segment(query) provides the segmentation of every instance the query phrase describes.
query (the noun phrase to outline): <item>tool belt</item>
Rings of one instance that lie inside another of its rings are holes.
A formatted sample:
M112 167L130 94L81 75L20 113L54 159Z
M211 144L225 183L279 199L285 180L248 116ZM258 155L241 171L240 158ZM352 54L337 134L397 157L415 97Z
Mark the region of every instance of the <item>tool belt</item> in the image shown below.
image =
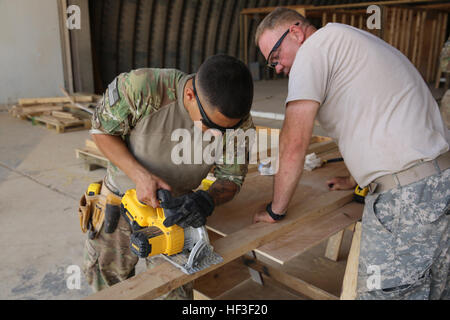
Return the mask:
M420 163L411 168L393 174L389 174L378 178L368 185L369 191L371 193L381 193L394 188L408 185L433 175L438 174L447 169L450 168L450 152L446 152L433 160Z
M120 216L120 208L121 198L109 190L102 181L96 182L96 183L101 185L100 194L90 195L86 191L81 198L78 211L80 222L81 231L85 233L89 231L89 239L95 239L104 225L105 225L105 233L113 233L117 226Z

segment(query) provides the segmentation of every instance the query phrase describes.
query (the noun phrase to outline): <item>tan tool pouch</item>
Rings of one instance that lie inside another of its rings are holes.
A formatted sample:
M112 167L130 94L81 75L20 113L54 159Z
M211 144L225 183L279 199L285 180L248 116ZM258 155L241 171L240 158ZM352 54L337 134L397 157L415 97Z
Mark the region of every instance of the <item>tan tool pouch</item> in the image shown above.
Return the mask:
M96 234L99 232L102 226L104 218L104 210L106 203L106 197L102 194L90 196L86 193L84 193L80 200L79 208L78 210L81 230L84 234L85 232L90 231ZM101 184L103 190L103 182L101 181L96 183Z

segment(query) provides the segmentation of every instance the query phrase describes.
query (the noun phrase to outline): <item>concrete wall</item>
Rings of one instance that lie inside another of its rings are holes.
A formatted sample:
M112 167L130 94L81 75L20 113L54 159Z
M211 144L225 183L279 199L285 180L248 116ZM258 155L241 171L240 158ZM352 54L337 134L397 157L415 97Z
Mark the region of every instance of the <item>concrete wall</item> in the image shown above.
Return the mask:
M59 25L57 0L0 0L0 104L13 103L19 98L35 97L58 96L62 95L59 88L64 85L64 78L61 43Z

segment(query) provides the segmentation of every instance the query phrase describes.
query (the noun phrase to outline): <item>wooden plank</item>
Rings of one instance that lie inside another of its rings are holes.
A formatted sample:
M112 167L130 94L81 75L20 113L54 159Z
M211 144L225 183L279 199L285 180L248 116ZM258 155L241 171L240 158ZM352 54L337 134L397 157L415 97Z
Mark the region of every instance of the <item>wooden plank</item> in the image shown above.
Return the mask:
M98 150L99 153L102 154L98 147L94 141L89 139L86 139L85 142L86 149L87 148L94 150Z
M389 38L388 43L393 46L395 46L394 43L394 34L396 29L395 26L397 12L397 8L391 8L390 13L391 11L391 17L389 34Z
M136 276L90 296L86 299L152 299L214 270L254 249L263 245L295 229L301 230L301 226L309 221L319 219L326 214L342 206L351 201L353 192L345 191L336 191L332 194L322 194L299 205L294 200L289 209L289 215L283 220L274 224L259 223L250 225L212 243L216 252L222 256L224 260L221 264L217 264L191 275L187 275L170 263L166 262L152 269L141 273ZM241 214L247 213L247 217L252 215L253 211L246 207L238 207L234 209Z
M413 10L408 10L407 30L406 33L406 43L405 52L404 54L411 60L410 46L411 40L411 31L413 23Z
M402 19L401 24L400 40L399 50L403 53L405 54L406 43L407 41L406 35L407 31L407 26L408 10L406 9L401 9L401 11Z
M415 28L414 39L412 55L411 61L416 67L417 69L417 53L419 45L419 39L421 24L421 17L420 13L417 13L416 16L415 21Z
M79 120L79 118L78 118L71 113L70 112L60 111L53 111L52 110L51 115L58 118L62 118L75 120Z
M326 141L322 142L314 143L310 145L307 151L307 154L314 153L318 154L331 151L334 150L336 150L338 147L334 141L330 140L331 141Z
M433 75L432 73L433 61L436 57L434 52L435 48L436 37L437 19L433 19L430 37L431 37L431 43L429 48L427 65L426 72L426 81L429 82L431 81Z
M58 14L59 26L60 34L60 38L62 54L62 59L64 74L64 86L71 92L75 91L74 90L72 62L70 42L70 36L69 31L66 25L67 15L67 0L57 0Z
M250 279L250 275L248 269L248 267L243 264L241 259L239 258L199 278L194 281L194 289L201 294L200 298L215 299L226 292L230 290L244 281Z
M276 281L302 294L315 300L339 300L339 298L315 286L295 277L277 269L269 265L255 259L243 258L245 264L256 271L261 273L266 276L271 278Z
M417 63L415 66L424 77L425 79L425 72L423 72L422 63L423 42L424 33L424 29L426 28L425 24L427 16L427 11L423 11L421 14L421 22L419 36L419 43L417 57Z
M68 97L46 97L44 98L22 98L18 100L19 105L24 106L29 105L52 104L66 103L70 103L73 101ZM94 97L91 95L74 95L72 97L75 102L84 103L94 102Z
M252 225L253 214L260 210L264 210L265 205L272 200L273 176L262 176L257 173L247 175L241 190L232 201L217 207L214 212L208 219L207 228L223 236L226 236ZM348 175L348 171L342 161L337 163L330 163L320 168L310 171L304 171L294 194L292 198L290 206L294 207L301 206L318 196L325 195L334 196L334 191L330 191L326 184L326 180L335 176L343 176ZM322 159L329 159L334 158L340 155L337 151L326 154Z
M436 55L436 59L433 59L432 66L432 81L435 81L436 76L439 72L440 71L437 65L439 65L439 58L441 50L441 48L439 48L440 43L439 42L441 30L441 26L443 17L443 13L439 13L438 15L437 22L436 35L436 39L434 42L434 47L435 45L434 51Z
M251 280L247 280L216 298L215 300L249 300L253 301L266 300L307 300L306 297L296 293L292 290L281 285L269 277L265 277L265 285L261 286L257 284Z
M343 229L329 238L325 254L325 257L329 259L334 261L338 261L339 254L345 229Z
M440 43L439 47L442 48L445 42L446 29L447 25L448 14L444 14L443 17L443 21L441 27L440 35L441 37L439 43ZM438 88L439 88L440 80L442 73L440 69L440 67L438 73L437 71L435 87Z
M356 15L352 14L350 20L350 24L351 26L355 26L355 16Z
M204 294L194 288L193 291L193 299L194 301L207 300L212 300L211 298Z
M15 117L22 119L27 119L32 116L40 115L46 112L60 111L64 110L62 106L47 105L42 105L38 106L32 106L24 108L25 107L19 106L15 106L11 109L10 114Z
M400 50L400 45L401 47L400 40L400 36L402 32L401 22L402 14L403 10L400 8L397 9L397 14L395 22L395 30L396 32L394 34L394 47L395 47Z
M340 230L352 225L357 221L361 219L364 205L354 202L352 202L326 215L319 221L314 221L303 225L301 233L296 230L281 236L274 241L262 246L255 250L257 253L262 255L279 264L284 265L305 252L319 244Z
M74 86L73 92L94 92L94 82L93 67L91 43L91 35L89 19L89 0L68 0L68 5L76 5L80 8L81 14L81 21L80 30L70 30L70 46L72 61L73 87Z
M324 27L327 23L327 12L323 12L322 15L322 27Z
M361 224L362 223L358 222L355 227L355 231L353 237L352 243L348 259L345 273L343 283L342 291L340 299L343 300L355 300L357 293L357 280L359 260L360 247L361 235Z

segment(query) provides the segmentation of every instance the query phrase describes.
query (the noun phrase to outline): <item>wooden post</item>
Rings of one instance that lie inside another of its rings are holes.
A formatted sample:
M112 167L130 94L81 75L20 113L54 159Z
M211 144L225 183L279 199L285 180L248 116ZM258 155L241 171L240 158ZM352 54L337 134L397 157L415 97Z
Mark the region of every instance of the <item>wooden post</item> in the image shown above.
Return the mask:
M326 25L327 21L327 12L324 11L322 14L322 27L324 27Z
M60 35L62 51L62 58L64 74L64 81L66 89L71 93L75 92L74 91L73 75L72 66L72 61L70 45L70 38L69 31L66 25L67 15L67 0L58 0L57 2L58 6L59 22Z
M361 236L361 223L357 221L355 228L350 251L347 262L343 283L341 296L341 300L352 300L356 299L357 293L357 281L359 261L360 246Z
M439 41L439 47L442 48L445 42L446 29L447 25L448 14L446 13L444 14L443 15L443 21L441 25L440 37L441 37ZM442 70L440 70L440 65L436 76L436 80L435 87L438 88L439 88L440 80L442 74Z
M416 12L416 21L414 37L414 41L412 55L411 61L416 67L417 59L417 52L419 45L419 37L421 25L421 16L419 12Z
M260 285L264 285L263 279L261 273L258 271L249 267L248 269L252 280ZM256 259L256 255L254 251L253 250L249 252L244 256L243 255L244 261L245 264L245 259Z
M79 30L75 29L69 31L70 39L70 48L72 60L73 86L74 86L73 90L76 92L87 92L91 93L94 92L94 83L93 66L91 44L91 38L88 0L69 0L69 5L76 5L80 8L81 14L81 25Z
M406 41L405 54L410 60L411 58L410 48L411 38L411 30L413 23L413 10L408 10L407 30L406 33Z
M429 50L428 57L426 73L426 81L428 82L432 81L433 77L432 71L433 72L432 66L433 68L433 60L436 58L435 53L435 43L437 42L436 35L437 19L433 19L432 23L431 36L431 42Z
M422 61L423 43L424 32L426 19L427 17L427 11L423 11L421 15L421 23L419 37L419 42L417 58L417 64L415 65L417 69L421 72ZM426 72L423 73L425 79Z

